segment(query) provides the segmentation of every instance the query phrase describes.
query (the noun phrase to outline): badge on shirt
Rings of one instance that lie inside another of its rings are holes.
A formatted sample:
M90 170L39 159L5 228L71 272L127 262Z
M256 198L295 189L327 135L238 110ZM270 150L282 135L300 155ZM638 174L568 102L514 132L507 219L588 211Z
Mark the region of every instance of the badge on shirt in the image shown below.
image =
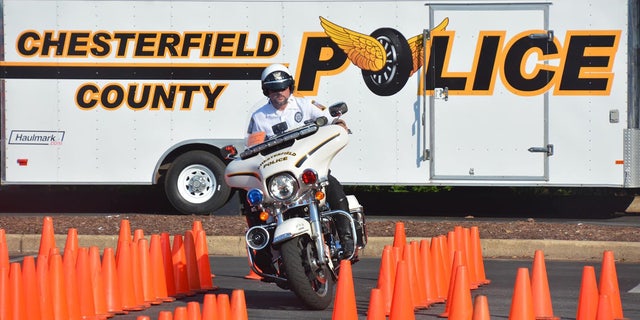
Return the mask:
M301 112L296 112L294 118L295 121L299 123L300 122L302 121L303 116Z

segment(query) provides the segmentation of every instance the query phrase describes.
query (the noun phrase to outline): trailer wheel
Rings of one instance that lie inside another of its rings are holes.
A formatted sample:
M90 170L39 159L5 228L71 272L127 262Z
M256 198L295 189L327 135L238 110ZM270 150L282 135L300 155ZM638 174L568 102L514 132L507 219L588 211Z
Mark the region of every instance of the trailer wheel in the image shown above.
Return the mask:
M164 185L166 195L171 204L180 212L186 214L208 214L223 206L230 197L231 190L224 180L224 175L225 165L219 158L208 152L202 151L190 151L176 158L168 169Z
M362 70L363 79L368 88L375 94L382 96L390 96L400 91L404 86L408 80L413 64L410 48L406 39L401 33L394 29L390 28L381 28L374 31L371 36L377 39L385 48L387 59L384 67L380 70L376 72L366 70Z

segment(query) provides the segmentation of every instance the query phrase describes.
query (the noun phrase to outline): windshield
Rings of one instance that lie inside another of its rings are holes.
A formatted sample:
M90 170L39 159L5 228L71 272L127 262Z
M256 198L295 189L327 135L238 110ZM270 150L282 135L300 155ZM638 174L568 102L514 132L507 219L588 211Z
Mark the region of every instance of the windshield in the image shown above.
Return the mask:
M269 138L265 141L248 147L240 154L240 159L246 159L254 156L259 153L261 153L265 155L286 147L292 145L295 140L305 137L314 133L318 130L319 125L314 122L305 125Z

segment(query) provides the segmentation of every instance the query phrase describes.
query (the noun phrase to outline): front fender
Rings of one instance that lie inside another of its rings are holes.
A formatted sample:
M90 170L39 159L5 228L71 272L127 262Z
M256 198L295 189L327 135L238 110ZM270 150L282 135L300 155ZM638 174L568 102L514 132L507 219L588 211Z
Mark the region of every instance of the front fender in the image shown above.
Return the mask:
M294 217L284 221L284 222L277 226L274 235L273 244L276 245L285 241L299 236L303 234L312 235L310 223L306 220L302 218L298 217Z

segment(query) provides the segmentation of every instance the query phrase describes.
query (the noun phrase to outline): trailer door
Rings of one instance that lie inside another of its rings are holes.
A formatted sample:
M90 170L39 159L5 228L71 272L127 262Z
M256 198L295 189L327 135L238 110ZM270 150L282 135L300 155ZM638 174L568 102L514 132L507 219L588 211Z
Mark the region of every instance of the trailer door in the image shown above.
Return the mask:
M545 76L540 67L550 62L544 57L553 43L553 33L548 30L548 4L475 4L469 5L443 4L429 6L432 27L445 19L449 19L446 31L430 35L426 53L425 89L429 97L429 140L430 180L480 180L484 181L491 180L548 180L548 157L552 155L553 147L548 143L547 116L548 99L546 89L536 89L536 80L527 78ZM511 47L518 47L520 51L508 51ZM517 46L512 45L516 39L521 39ZM529 32L528 37L523 37L523 32ZM538 83L544 83L545 79L539 79Z

